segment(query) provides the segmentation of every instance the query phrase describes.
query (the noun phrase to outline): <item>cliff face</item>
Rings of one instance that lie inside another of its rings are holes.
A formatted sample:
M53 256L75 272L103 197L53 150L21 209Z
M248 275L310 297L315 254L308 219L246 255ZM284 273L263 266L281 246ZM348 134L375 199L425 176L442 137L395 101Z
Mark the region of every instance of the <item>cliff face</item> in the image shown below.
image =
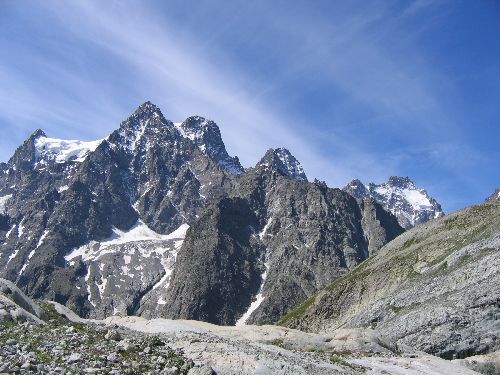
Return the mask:
M339 327L373 327L384 337L445 358L461 358L476 354L491 352L499 349L500 325L498 321L500 294L500 203L492 200L482 205L467 208L459 212L419 226L403 234L380 249L377 254L314 296L283 319L281 323L287 326L315 332L333 330Z
M230 196L207 208L198 221L190 230L178 258L171 285L166 294L166 300L170 301L161 313L164 317L208 320L219 324L268 323L274 322L317 291L356 266L383 245L403 231L394 217L372 200L360 202L338 189L331 189L324 186L289 177L281 170L280 165L262 162L237 181L235 187Z

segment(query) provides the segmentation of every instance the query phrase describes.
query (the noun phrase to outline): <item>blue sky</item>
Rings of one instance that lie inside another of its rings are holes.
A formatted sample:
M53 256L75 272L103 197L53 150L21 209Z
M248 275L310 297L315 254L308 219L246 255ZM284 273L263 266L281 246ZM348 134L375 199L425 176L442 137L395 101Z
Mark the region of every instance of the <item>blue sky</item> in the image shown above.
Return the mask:
M6 161L21 142L38 127L53 137L90 140L105 137L140 104L148 99L160 106L165 116L176 122L196 113L218 122L229 152L239 156L244 166L253 166L269 147L286 146L303 164L309 177L324 180L331 186L341 187L354 178L382 183L391 175L410 176L440 201L447 212L484 200L500 183L500 2L496 0L344 1L119 1L23 1L7 0L0 2L0 161Z

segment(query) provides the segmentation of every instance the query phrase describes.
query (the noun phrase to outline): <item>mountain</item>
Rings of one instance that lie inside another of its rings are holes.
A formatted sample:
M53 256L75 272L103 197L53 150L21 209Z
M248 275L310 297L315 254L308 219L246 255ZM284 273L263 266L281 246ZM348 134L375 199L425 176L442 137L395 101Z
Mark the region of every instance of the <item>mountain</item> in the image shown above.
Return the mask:
M356 179L352 181L342 189L356 198L364 198L369 197L374 199L379 203L387 210L394 214L403 228L409 229L418 224L443 216L445 215L440 205L434 198L430 197L426 190L416 187L413 181L408 177L401 177L393 176L385 183L377 185L373 183L369 183L367 187L360 180Z
M500 299L500 203L497 199L478 206L474 206L418 226L398 237L384 246L373 256L349 273L340 278L296 309L282 320L283 325L313 332L327 332L340 328L352 328L371 327L388 340L449 359L494 352L500 349L499 303Z
M48 297L72 306L80 314L87 316L105 316L117 311L131 313L140 299L158 283L166 281L176 249L188 226L196 220L207 201L223 195L230 188L236 175L227 172L227 159L218 159L214 156L225 155L219 142L212 146L210 137L196 142L186 136L151 103L147 102L142 105L107 138L96 142L65 141L48 138L40 129L18 148L8 163L2 163L0 170L0 191L3 227L0 232L0 268L2 276L14 281L32 297ZM134 263L129 274L124 272L130 258ZM218 148L219 152L213 155L205 151ZM161 237L174 233L180 233L172 237ZM140 236L136 239L133 234L139 232ZM79 252L81 257L72 257Z
M173 271L171 283L164 299L168 301L155 316L201 320L227 325L251 323L272 323L320 289L353 268L403 231L393 216L385 211L373 200L358 201L339 189L332 189L300 179L291 178L282 169L281 163L271 164L261 162L236 181L235 187L228 196L208 206L199 219L189 230Z
M256 168L266 168L277 169L281 173L285 175L299 180L308 181L307 177L302 166L298 160L285 148L278 148L276 149L269 149L264 156L257 165Z
M297 159L285 148L270 149L255 166L245 171L236 157L229 156L216 123L195 115L180 123L173 123L152 103L146 102L105 139L89 142L60 140L49 137L39 129L16 150L9 162L0 164L0 276L13 281L31 297L51 299L66 305L84 317L101 318L116 314L197 319L223 324L267 323L275 321L316 292L353 268L403 231L394 217L371 199L357 200L339 189L331 189L321 183L310 183Z
M241 165L237 157L233 157L229 156L223 143L220 131L217 125L212 121L199 116L191 116L182 123L174 124L184 137L191 139L199 148L203 153L207 155L227 172L237 176L244 173L244 169Z

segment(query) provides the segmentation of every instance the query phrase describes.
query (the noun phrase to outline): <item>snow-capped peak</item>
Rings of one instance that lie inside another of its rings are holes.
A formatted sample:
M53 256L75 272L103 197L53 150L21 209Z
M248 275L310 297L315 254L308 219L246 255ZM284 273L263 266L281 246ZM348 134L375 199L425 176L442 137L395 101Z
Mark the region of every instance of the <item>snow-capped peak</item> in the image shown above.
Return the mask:
M288 176L296 179L301 180L307 181L307 177L302 166L298 160L292 155L288 149L284 148L278 148L274 149L269 149L261 160L257 165L257 167L262 166L269 166L271 165L278 169L280 172Z
M41 135L36 138L35 143L36 160L53 161L57 163L63 163L71 161L82 162L90 152L92 152L100 145L103 140L91 141L66 140L51 138Z
M352 181L343 189L356 198L360 198L369 197L374 199L379 203L387 210L393 213L398 219L400 225L407 229L415 225L444 215L441 207L437 201L428 194L426 190L418 188L412 180L408 177L391 176L387 182L382 184L377 184L371 183L367 186L357 179Z

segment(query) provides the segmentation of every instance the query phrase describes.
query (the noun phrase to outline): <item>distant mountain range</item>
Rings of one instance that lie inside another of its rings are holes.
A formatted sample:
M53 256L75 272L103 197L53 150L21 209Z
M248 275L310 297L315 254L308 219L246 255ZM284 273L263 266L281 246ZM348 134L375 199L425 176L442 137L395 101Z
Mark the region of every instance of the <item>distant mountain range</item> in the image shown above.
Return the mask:
M244 169L237 158L227 154L218 126L214 122L198 116L190 117L180 124L166 119L158 107L147 101L105 139L91 142L61 140L48 137L38 129L19 147L7 163L0 163L0 276L13 281L30 296L53 299L72 308L81 316L100 318L116 314L195 319L221 324L271 323L281 318L295 307L357 266L409 227L444 215L439 204L407 178L391 177L387 184L366 186L355 179L343 190L331 188L320 182L309 182L299 161L285 148L270 149L253 168Z

